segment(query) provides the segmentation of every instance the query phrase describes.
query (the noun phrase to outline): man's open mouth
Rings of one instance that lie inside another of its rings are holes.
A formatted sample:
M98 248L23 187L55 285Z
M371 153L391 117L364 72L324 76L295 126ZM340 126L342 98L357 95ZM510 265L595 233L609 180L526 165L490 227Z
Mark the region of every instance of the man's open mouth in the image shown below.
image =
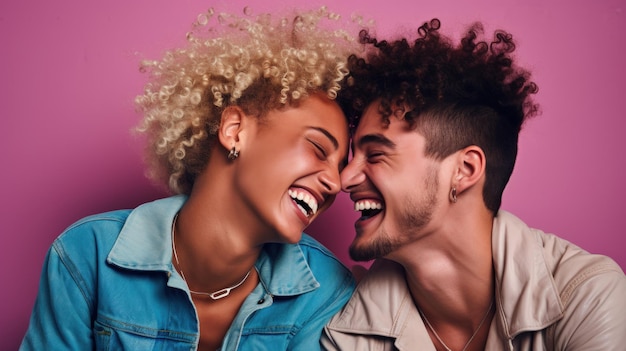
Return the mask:
M361 212L360 220L368 219L382 212L383 205L380 201L374 200L360 200L355 202L354 207L355 211Z

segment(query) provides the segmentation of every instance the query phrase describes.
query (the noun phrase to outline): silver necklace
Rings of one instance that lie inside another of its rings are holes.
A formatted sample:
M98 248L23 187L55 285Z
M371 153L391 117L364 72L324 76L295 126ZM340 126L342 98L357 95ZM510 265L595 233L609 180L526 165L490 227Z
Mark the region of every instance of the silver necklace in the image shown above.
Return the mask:
M465 351L471 342L475 337L485 321L490 312L493 305L493 298L486 312L478 326L464 346L461 351ZM428 327L436 338L447 351L452 351L443 341L439 336L421 309L417 306L418 311L423 319L426 323Z
M189 289L190 293L193 294L203 296L208 296L214 300L218 300L229 296L231 291L242 285L247 279L251 273L252 269L250 269L240 282L234 285L211 293L205 292L200 292ZM187 283L187 281L180 265L176 249L175 238L175 226L178 216L178 212L173 220L171 233L172 241L173 253L175 261L181 276L183 280Z

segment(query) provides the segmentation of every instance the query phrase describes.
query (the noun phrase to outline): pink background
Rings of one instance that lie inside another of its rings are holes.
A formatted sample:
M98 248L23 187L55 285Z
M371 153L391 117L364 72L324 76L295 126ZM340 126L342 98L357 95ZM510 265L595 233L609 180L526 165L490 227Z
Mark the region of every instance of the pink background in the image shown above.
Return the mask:
M133 97L141 91L145 78L137 69L141 57L155 58L165 49L180 44L196 15L210 7L240 11L247 2L236 0L213 2L194 0L119 0L97 1L75 0L20 0L0 3L0 136L3 165L0 173L2 240L0 257L3 273L0 294L0 343L5 350L16 349L24 333L35 296L44 255L54 238L70 223L88 214L134 206L163 195L144 178L140 142L128 132L138 119L133 106ZM447 1L386 0L354 2L333 0L331 9L348 16L354 11L377 20L380 33L393 33L400 26L412 28L436 16L442 20L444 31L455 33L474 20L484 20L488 29L506 28L517 37L520 61L532 69L540 90L538 97L545 113L529 123L522 135L517 166L505 195L504 208L522 217L528 224L562 236L592 252L609 255L626 268L622 218L626 193L623 180L626 168L622 137L625 131L626 83L626 24L623 0L586 1L582 0L543 1L539 0ZM352 237L355 215L345 194L308 230L351 266L345 251ZM293 5L316 7L324 1L303 0L299 1L250 1L256 9L267 11Z

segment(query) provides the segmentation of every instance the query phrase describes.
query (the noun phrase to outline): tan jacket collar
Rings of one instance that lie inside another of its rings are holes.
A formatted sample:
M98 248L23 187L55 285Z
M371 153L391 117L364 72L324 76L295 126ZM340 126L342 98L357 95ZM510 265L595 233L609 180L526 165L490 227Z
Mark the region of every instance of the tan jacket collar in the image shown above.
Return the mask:
M500 211L494 219L492 234L492 243L493 261L496 279L496 294L498 311L503 328L509 339L524 331L543 329L562 317L563 309L556 284L543 256L542 244L538 235L517 217L505 211Z
M343 312L335 318L329 327L337 331L350 332L394 338L396 347L400 350L412 350L417 345L426 345L431 342L429 337L407 287L403 268L398 263L381 259L375 262L370 269L368 274L360 283L352 298L344 308Z
M542 329L562 317L563 311L557 288L543 258L542 247L538 236L520 220L508 212L500 211L494 221L492 235L492 249L496 280L496 303L500 324L498 329L504 333L503 337L511 339L520 332ZM416 345L431 347L432 344L407 287L403 268L396 263L386 260L377 260L359 286L341 314L334 318L328 328L344 332L396 338L395 345L399 350L412 349ZM500 345L496 335L490 335L490 342Z

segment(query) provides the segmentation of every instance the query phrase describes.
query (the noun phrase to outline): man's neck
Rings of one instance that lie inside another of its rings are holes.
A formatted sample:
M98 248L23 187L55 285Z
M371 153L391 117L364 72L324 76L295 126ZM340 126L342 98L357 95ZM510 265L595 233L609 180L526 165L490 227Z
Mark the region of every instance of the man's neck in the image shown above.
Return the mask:
M484 315L481 311L485 310L492 300L494 293L494 283L491 244L491 235L493 220L492 214L484 208L476 211L456 211L460 214L451 214L444 227L423 240L416 241L392 254L389 258L401 264L405 268L407 282L415 303L424 310L442 319L460 322L464 319Z

